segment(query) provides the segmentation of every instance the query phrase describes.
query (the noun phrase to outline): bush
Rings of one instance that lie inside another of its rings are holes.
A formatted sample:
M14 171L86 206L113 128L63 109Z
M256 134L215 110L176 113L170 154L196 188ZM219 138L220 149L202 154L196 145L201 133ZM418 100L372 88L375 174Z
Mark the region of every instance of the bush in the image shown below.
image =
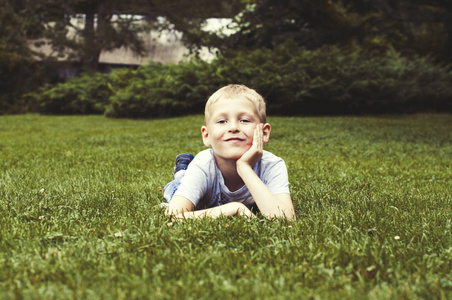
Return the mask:
M126 87L117 91L110 99L110 103L106 111L107 116L114 117L135 117L142 118L179 115L199 110L204 104L206 98L212 90L211 87L205 84L202 79L210 72L210 67L208 63L200 60L194 60L187 63L182 63L178 65L163 65L154 63L141 67L136 71Z
M274 50L259 50L236 56L230 59L220 58L214 62L218 71L215 75L225 79L224 82L240 82L256 89L266 98L270 112L281 114L343 114L397 112L429 109L434 110L452 110L452 73L449 67L436 64L433 59L427 57L419 58L400 57L396 52L374 54L366 52L356 47L342 48L335 46L327 46L311 51L295 48L288 45L283 45Z
M45 87L40 92L35 95L35 100L37 104L37 110L42 113L47 114L104 114L110 98L115 92L115 90L119 89L129 82L132 71L125 69L119 69L110 74L92 73L87 73L79 77L73 78L66 82L58 84L53 87Z
M300 114L353 114L364 113L409 112L423 110L452 111L452 73L449 66L438 65L429 57L408 58L391 51L384 53L371 53L354 46L342 47L326 46L316 50L301 49L288 43L273 50L261 49L249 52L238 52L228 57L219 57L210 63L197 59L176 65L164 65L153 63L141 67L135 71L128 70L116 71L109 75L96 74L92 76L86 75L42 92L37 98L43 113L69 113L73 114L104 113L110 117L144 118L198 113L202 113L205 102L209 95L222 86L232 83L241 83L255 89L264 96L268 104L269 113L289 115Z

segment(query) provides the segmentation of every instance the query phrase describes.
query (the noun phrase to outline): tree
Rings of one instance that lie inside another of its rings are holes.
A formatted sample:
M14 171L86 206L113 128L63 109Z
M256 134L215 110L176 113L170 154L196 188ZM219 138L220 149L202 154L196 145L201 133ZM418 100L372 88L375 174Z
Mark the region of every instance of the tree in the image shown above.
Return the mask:
M221 37L205 33L197 39L198 45L215 47L224 52L230 49L248 49L271 48L290 39L308 48L315 48L327 43L337 43L346 41L360 30L358 25L352 26L335 4L328 0L289 0L285 1L271 0L248 1L246 7L236 16L229 27L236 32L228 37Z
M3 7L0 11L0 114L8 112L21 112L26 105L25 100L22 95L32 90L38 84L38 68L31 57L32 53L29 48L27 42L27 36L34 23L32 18L25 14L19 14L12 0L0 0L0 7Z
M194 44L193 40L199 36L200 29L208 18L224 16L232 16L240 11L244 6L241 0L233 0L229 2L205 0L126 0L117 0L113 1L101 0L75 0L65 1L39 0L34 6L34 10L40 18L42 27L41 34L60 56L69 54L68 58L78 59L87 68L97 70L100 53L122 47L127 47L137 54L142 55L146 50L143 42L139 37L142 32L148 31L152 28L159 30L171 28L184 33L184 41L189 44ZM158 17L166 17L167 23L156 22ZM70 34L71 30L76 34Z
M143 54L145 50L143 42L139 37L140 33L149 29L148 24L144 21L149 19L149 13L146 17L130 14L147 7L147 2L135 0L125 1L117 1L97 0L93 1L83 0L60 1L42 0L34 8L37 15L41 16L41 34L52 47L58 55L62 56L66 55L68 59L75 59L80 61L85 69L97 70L98 66L100 53L122 47L127 47L138 54ZM150 10L144 10L147 14Z
M405 53L414 53L423 55L432 54L446 60L452 60L450 54L452 50L452 0L371 0L367 1L349 0L343 1L349 13L362 16L360 17L366 20L363 23L366 29L365 33L369 36L377 36L384 39L398 50Z
M234 17L234 22L230 25L236 32L230 36L221 36L195 29L185 30L186 37L195 47L208 46L217 48L224 53L230 50L245 49L272 48L279 44L288 40L294 40L298 45L312 50L325 44L346 44L352 41L362 44L365 48L385 51L391 47L406 54L418 54L422 55L431 54L452 60L452 0L370 0L366 1L356 0L289 0L285 1L271 0L246 1L247 7Z
M194 52L198 50L203 46L216 49L221 48L226 41L223 36L216 34L218 33L204 31L203 27L207 24L207 20L213 18L232 18L245 9L248 4L256 2L253 0L235 0L223 1L201 0L153 0L152 5L153 9L159 16L163 16L167 22L160 29L172 29L182 33L182 39L185 45Z

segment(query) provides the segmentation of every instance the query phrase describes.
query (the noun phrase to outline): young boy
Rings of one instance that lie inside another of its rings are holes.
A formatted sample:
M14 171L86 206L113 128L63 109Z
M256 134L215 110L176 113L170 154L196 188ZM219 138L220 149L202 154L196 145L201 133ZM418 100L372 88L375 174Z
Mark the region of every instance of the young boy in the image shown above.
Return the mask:
M191 218L243 215L251 217L255 216L249 208L255 205L264 216L271 217L292 219L296 218L288 186L288 178L286 166L283 160L268 152L263 150L263 145L269 141L271 126L266 121L266 111L264 99L254 90L242 85L229 85L220 89L209 98L205 107L205 122L201 129L204 145L212 148L200 152L196 157L186 154L177 155L174 175L175 179L165 187L164 197L170 202L165 213L180 218Z

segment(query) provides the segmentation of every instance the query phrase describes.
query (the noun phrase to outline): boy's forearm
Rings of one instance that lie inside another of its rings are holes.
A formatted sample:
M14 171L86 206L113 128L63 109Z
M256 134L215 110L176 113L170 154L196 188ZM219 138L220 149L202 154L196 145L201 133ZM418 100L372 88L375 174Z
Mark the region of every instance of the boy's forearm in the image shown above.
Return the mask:
M219 206L202 210L194 211L188 211L182 212L175 214L171 214L175 217L179 219L198 218L208 217L211 218L217 218L221 216L241 216L254 217L254 215L246 206L241 203L236 202L232 202Z
M288 219L296 219L295 214L292 202L288 203L279 200L277 196L273 194L258 176L250 166L246 165L240 165L236 168L238 172L254 199L261 213L269 217L274 217L278 218L285 217Z

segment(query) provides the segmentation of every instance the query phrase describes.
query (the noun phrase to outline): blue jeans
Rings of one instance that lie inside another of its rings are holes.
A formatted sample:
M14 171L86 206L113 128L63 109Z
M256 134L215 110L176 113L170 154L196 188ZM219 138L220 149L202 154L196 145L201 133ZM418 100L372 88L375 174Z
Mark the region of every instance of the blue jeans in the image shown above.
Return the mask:
M174 179L170 182L164 187L164 197L168 202L168 204L177 190L180 184L181 179L183 178L184 174L181 174L181 175Z

